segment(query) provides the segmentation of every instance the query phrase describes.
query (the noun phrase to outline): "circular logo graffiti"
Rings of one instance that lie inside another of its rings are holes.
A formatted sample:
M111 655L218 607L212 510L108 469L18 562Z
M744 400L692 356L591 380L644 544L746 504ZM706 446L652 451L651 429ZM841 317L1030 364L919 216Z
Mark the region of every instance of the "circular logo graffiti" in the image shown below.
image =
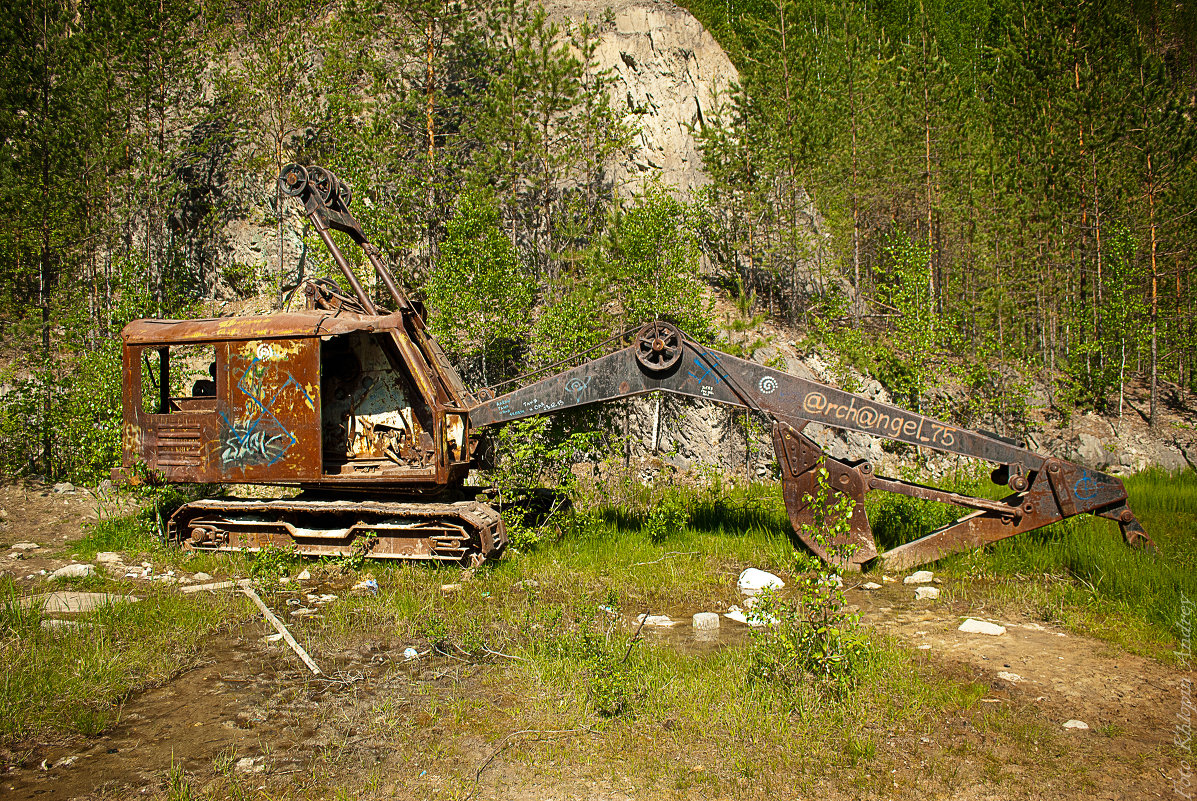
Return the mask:
M764 394L772 394L777 388L777 380L771 376L765 376L759 380L759 390Z
M1091 500L1097 496L1099 488L1097 482L1086 472L1082 478L1074 484L1074 493L1078 499L1085 501Z
M269 360L274 358L274 350L272 344L263 342L259 345L256 351L257 358L260 360Z

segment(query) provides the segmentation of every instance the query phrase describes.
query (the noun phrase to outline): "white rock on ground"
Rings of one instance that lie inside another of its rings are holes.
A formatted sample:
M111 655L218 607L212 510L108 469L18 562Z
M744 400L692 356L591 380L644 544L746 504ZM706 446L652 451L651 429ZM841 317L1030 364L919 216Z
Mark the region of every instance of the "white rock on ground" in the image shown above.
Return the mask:
M1015 673L1007 671L999 671L997 674L998 678L1011 683L1016 683L1023 681L1023 677Z
M931 571L921 570L904 577L904 583L909 585L914 584L923 584L930 583L933 579L933 574Z
M770 587L779 589L785 586L784 582L776 575L754 568L748 568L740 574L737 584L740 592L746 596L753 596L765 588Z
M58 569L51 573L51 579L74 578L78 578L90 576L95 574L95 566L88 564L73 564Z
M869 582L862 585L862 589L866 590L871 591L882 589L882 585L875 582Z
M29 542L19 542L12 545L11 549L23 551L37 550L41 548L40 544Z
M940 590L933 587L917 587L915 596L916 600L934 600L939 598Z
M1063 728L1068 729L1083 730L1087 730L1090 728L1085 722L1075 719L1071 719L1063 724Z
M210 581L212 578L212 576L204 572L197 572L192 577L196 582Z
M996 636L1004 635L1006 632L1006 628L1000 625L985 621L969 618L964 621L958 629L961 633L982 634Z
M101 552L96 554L95 561L100 564L115 564L123 562L123 558L121 554L113 552Z
M305 569L296 576L296 580L301 581L306 581L311 579L311 574L309 570Z
M661 627L671 627L675 625L675 621L664 615L649 615L641 614L633 621L638 625L642 624L646 626Z
M693 615L693 628L700 630L707 630L719 628L719 618L718 614L709 612L700 612Z

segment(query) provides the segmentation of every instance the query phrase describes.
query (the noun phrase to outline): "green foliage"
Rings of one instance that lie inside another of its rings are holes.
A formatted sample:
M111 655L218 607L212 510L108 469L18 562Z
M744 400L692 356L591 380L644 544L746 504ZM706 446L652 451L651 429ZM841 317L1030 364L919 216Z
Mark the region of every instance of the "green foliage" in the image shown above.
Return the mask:
M884 249L889 266L889 281L885 296L887 302L895 311L895 342L905 369L894 369L890 374L890 387L897 395L906 396L913 407L919 411L930 386L932 361L939 342L939 322L931 292L931 249L924 243L915 241L903 232L897 232L886 243Z
M554 516L577 490L578 481L571 468L574 464L595 458L601 446L602 439L598 431L565 433L560 417L538 416L514 421L504 426L497 435L498 464L488 477L498 491L500 504L504 506L503 517L513 546L519 551L533 547L543 539ZM553 489L556 498L547 513L530 514L528 509L519 502L526 491L537 488Z
M449 223L439 262L424 287L430 302L437 312L432 321L433 330L445 348L460 356L481 358L483 383L489 382L487 362L493 364L511 356L513 347L530 329L534 289L518 259L510 240L499 227L498 211L491 199L481 195L466 195L461 198L458 209Z
M256 579L272 584L277 584L282 577L289 575L291 566L296 558L296 546L276 546L272 544L267 544L259 549L254 555L249 564L250 575Z
M793 552L792 590L796 600L787 600L771 587L756 597L749 614L763 626L754 635L750 673L751 679L793 685L808 675L819 685L841 692L858 680L871 655L869 639L859 627L859 613L848 612L838 576L828 573L826 567L818 558L805 553ZM817 488L814 496L807 494L803 499L812 513L812 521L802 525L802 534L820 544L835 558L848 559L857 546L840 544L849 532L855 500L831 488L826 469L820 465L817 471Z
M609 261L605 268L605 277L612 293L618 302L624 329L655 319L670 319L692 336L707 340L711 338L710 304L703 302L698 276L699 249L690 209L659 186L652 186L625 208L617 212L612 223L606 248Z

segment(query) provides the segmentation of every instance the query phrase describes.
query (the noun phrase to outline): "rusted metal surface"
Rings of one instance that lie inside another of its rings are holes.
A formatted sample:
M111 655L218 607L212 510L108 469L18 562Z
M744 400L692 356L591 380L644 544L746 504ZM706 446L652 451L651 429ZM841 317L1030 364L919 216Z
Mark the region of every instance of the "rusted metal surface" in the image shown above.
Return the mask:
M213 499L194 502L179 509L168 522L168 537L188 549L216 551L257 551L266 546L295 547L302 555L335 557L361 554L374 558L460 562L476 555L484 559L500 552L507 541L500 514L488 505L474 502L444 503L396 503L354 500L301 499L266 501Z
M350 313L339 315L318 311L303 311L251 316L188 320L138 320L128 323L120 334L126 346L202 343L256 339L283 339L305 337L333 336L358 331L379 331L401 328L403 324L401 315L391 314L369 318Z
M824 456L822 449L793 426L779 421L773 427L773 443L782 474L782 491L789 518L796 535L811 552L828 562L856 568L876 558L877 552L864 504L864 496L867 477L873 470L866 462L850 464ZM821 467L827 471L827 481L834 492L850 497L856 502L849 521L849 531L845 536L821 541L807 533L816 522L809 500L818 497L818 471Z
M1090 513L1118 520L1128 544L1151 542L1126 505L1126 494L1120 479L1075 464L1038 455L1012 440L968 430L939 420L793 376L710 349L689 339L668 323L655 322L645 326L626 348L583 362L573 368L483 402L470 411L471 423L479 427L655 391L709 400L762 413L775 420L774 443L783 476L783 492L791 522L803 543L823 559L835 559L825 546L802 535L802 524L812 522L805 498L816 495L815 466L822 455L834 489L856 500L848 537L835 545L854 544L856 553L848 561L848 567L862 565L879 556L863 506L866 492L876 489L977 509L954 523L880 556L887 566L899 569L933 561L944 555L1036 529L1078 513ZM1001 501L974 498L877 475L866 461L848 463L826 457L800 430L809 422L867 433L910 444L996 463L995 478L1015 492Z

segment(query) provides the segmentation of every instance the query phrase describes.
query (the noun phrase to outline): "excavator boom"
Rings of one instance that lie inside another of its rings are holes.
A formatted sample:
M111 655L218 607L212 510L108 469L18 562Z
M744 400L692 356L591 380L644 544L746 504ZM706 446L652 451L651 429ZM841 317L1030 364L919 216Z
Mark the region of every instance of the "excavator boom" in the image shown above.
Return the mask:
M794 530L810 549L825 559L859 567L879 557L863 502L869 490L882 490L972 508L973 513L922 538L889 551L882 558L886 566L901 569L932 561L949 553L979 546L1086 512L1117 520L1128 543L1150 541L1126 505L1126 493L1120 479L1070 462L1040 455L1013 441L964 429L952 424L781 372L706 347L660 320L643 327L626 347L501 395L488 398L469 410L471 426L479 428L530 416L659 391L751 410L772 418L774 444L782 474L784 496ZM811 421L997 464L992 479L1014 491L1001 501L970 497L874 474L872 465L864 461L846 462L828 457L802 430ZM813 519L806 500L816 491L816 471L823 462L834 488L856 500L849 535L836 542L820 542L804 532Z

